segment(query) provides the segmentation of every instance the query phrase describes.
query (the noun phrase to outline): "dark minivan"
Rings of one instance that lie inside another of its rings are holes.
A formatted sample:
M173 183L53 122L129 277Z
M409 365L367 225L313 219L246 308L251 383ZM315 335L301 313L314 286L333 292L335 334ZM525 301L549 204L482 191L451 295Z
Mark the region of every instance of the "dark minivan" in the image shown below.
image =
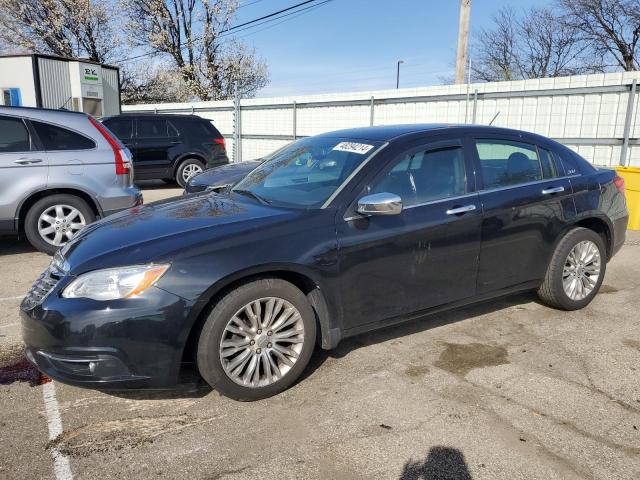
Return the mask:
M169 182L175 180L181 187L185 187L190 178L210 168L229 163L223 137L210 120L194 115L130 114L106 117L101 121L132 151L135 180L148 180L159 179Z
M545 304L571 311L585 307L598 294L609 259L623 246L628 218L623 182L613 170L598 169L561 144L536 134L484 126L404 125L345 130L301 139L280 150L222 195L206 192L134 209L91 224L62 249L20 305L27 356L44 373L63 382L96 388L164 387L176 383L182 362L195 362L204 380L226 395L243 401L271 396L287 388L301 375L315 348L334 349L343 338L447 309L521 291L535 291Z

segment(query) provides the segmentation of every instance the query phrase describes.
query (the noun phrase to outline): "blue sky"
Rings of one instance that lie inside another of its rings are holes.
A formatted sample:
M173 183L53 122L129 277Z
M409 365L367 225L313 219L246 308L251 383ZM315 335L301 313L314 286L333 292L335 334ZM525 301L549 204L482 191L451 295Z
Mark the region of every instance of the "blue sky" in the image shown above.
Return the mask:
M396 60L401 59L405 61L401 68L401 88L438 84L445 78L452 78L457 37L459 0L335 0L324 5L278 25L274 22L238 34L238 38L254 47L269 66L271 83L258 93L259 97L285 95L395 88ZM490 24L492 14L502 6L510 4L516 8L548 4L550 0L473 0L471 22L472 32ZM253 4L254 0L242 0L234 24L238 24L295 4L301 0L261 0Z

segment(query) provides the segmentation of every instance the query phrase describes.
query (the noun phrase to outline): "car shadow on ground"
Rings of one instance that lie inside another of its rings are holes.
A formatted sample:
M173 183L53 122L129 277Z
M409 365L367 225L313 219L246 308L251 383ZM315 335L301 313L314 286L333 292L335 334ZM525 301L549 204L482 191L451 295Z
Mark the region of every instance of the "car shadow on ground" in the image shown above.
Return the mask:
M37 251L26 239L22 238L7 236L9 237L0 237L0 256L20 254L27 253L33 253Z
M137 186L142 190L158 190L176 188L176 189L180 188L176 182L167 182L160 180L140 180L135 182L136 187Z
M316 349L308 366L303 373L297 383L311 376L329 358L339 359L358 349L425 331L442 326L473 318L504 309L531 302L540 303L534 292L525 292L489 300L472 305L421 317L407 322L351 337L341 341L336 349L328 350Z

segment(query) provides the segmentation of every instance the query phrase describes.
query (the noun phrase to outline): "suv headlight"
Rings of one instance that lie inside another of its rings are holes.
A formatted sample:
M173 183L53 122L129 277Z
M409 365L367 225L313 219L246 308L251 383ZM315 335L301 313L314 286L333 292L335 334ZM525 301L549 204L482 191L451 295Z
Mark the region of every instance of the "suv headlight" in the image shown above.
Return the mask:
M63 298L88 298L101 301L111 300L135 297L141 294L147 289L156 283L168 269L170 265L147 265L131 266L98 270L81 275L67 286L62 293Z

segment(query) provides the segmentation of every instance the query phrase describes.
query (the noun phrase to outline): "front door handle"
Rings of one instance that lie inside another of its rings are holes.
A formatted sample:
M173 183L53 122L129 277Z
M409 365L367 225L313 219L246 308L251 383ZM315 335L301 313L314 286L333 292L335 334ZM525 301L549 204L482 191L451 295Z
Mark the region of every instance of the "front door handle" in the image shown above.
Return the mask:
M33 158L18 158L20 159L14 161L14 163L21 165L25 165L37 163L41 163L43 159Z
M446 212L447 215L458 215L463 214L467 212L473 211L476 209L476 205L472 204L470 205L463 206L461 207L457 207L450 209L449 208Z
M555 187L544 189L542 190L542 194L545 195L559 193L564 192L564 187L560 186L559 187Z

